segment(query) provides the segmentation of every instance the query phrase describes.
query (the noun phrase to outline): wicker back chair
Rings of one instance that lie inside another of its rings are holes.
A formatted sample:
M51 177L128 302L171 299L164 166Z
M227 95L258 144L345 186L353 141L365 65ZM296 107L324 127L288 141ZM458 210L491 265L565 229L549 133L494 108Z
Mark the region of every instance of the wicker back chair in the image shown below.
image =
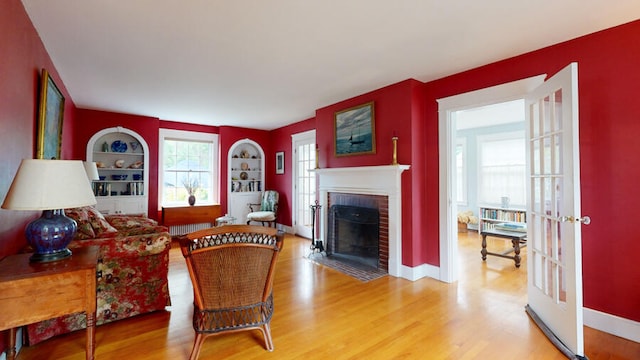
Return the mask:
M283 244L283 233L269 227L242 225L228 225L219 227L201 230L190 233L180 239L180 246L188 268L194 291L194 304L193 325L196 335L190 359L197 359L204 340L209 336L225 332L233 332L259 329L264 336L266 349L272 352L273 346L270 329L270 322L274 309L273 305L272 286L276 261Z

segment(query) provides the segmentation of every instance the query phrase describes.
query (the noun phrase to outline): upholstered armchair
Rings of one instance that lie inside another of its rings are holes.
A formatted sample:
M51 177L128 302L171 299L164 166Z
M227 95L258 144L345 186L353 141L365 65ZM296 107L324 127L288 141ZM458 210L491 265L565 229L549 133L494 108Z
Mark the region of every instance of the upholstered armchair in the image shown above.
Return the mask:
M267 223L270 227L272 222L275 229L276 226L277 215L279 196L279 192L272 190L268 190L263 193L260 204L249 204L250 210L251 211L247 216L247 226L252 222L261 222L263 226Z

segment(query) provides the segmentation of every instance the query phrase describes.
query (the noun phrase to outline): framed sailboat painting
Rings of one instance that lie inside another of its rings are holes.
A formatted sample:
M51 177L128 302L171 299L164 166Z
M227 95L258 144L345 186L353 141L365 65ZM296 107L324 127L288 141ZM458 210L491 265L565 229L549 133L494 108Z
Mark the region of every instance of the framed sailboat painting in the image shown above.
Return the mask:
M375 135L374 102L370 102L365 104L346 109L335 113L334 129L335 131L335 156L339 157L342 156L368 154L374 154L376 150L375 143Z

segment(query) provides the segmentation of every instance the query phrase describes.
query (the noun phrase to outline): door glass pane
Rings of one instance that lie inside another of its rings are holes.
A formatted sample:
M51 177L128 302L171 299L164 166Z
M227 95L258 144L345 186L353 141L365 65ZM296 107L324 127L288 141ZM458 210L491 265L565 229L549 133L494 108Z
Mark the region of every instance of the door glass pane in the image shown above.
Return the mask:
M541 134L544 135L548 135L552 130L551 118L552 108L552 100L550 96L546 96L543 100L543 116Z
M534 192L533 196L534 196L532 207L533 211L539 213L543 213L541 197L542 193L541 191L542 185L541 186L542 179L540 178L533 178L533 186Z
M561 303L566 303L567 299L566 278L565 279L566 275L565 267L563 266L558 266L558 302Z
M541 251L541 241L540 241L542 233L543 225L542 219L539 215L534 213L531 220L532 232L532 239L528 239L528 246L537 252Z
M562 114L562 89L559 89L561 90L557 90L554 94L555 104L555 114L554 127L554 131L561 131L562 129L562 121L563 123Z
M561 163L562 157L561 158L562 139L561 134L553 136L554 143L552 149L552 164L553 174L560 174L562 162Z
M537 252L533 252L533 282L535 287L542 291L543 289L543 275L542 256Z
M542 195L544 200L543 214L549 216L553 214L552 201L552 194L553 190L552 186L552 179L549 177L543 177L543 184Z
M531 150L532 162L531 169L533 175L537 175L541 174L540 161L540 140L533 140L532 143L532 152Z
M545 258L545 273L546 275L544 279L544 284L545 294L553 298L554 291L553 287L554 281L553 282L554 271L553 267L554 267L553 263L547 258Z
M543 174L551 174L551 170L552 162L551 164L552 155L552 151L551 138L549 137L545 137L542 139L543 143L542 159L543 165Z
M542 234L541 245L543 252L544 256L550 256L551 252L550 244L551 242L551 220L546 216L544 216L544 225Z
M531 126L530 130L533 138L537 138L540 134L540 116L539 107L538 103L532 103L529 108L531 122L530 126Z

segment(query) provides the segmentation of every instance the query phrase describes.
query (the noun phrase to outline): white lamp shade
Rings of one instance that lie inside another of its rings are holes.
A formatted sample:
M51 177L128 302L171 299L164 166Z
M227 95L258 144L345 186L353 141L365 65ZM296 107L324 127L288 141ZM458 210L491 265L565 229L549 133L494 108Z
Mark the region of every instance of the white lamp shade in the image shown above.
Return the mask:
M23 159L2 205L2 209L23 210L47 210L73 208L97 204L94 196L82 161L76 160L59 160Z
M95 162L91 162L85 161L83 163L88 179L92 181L93 180L99 180L99 175L97 167L97 165Z

